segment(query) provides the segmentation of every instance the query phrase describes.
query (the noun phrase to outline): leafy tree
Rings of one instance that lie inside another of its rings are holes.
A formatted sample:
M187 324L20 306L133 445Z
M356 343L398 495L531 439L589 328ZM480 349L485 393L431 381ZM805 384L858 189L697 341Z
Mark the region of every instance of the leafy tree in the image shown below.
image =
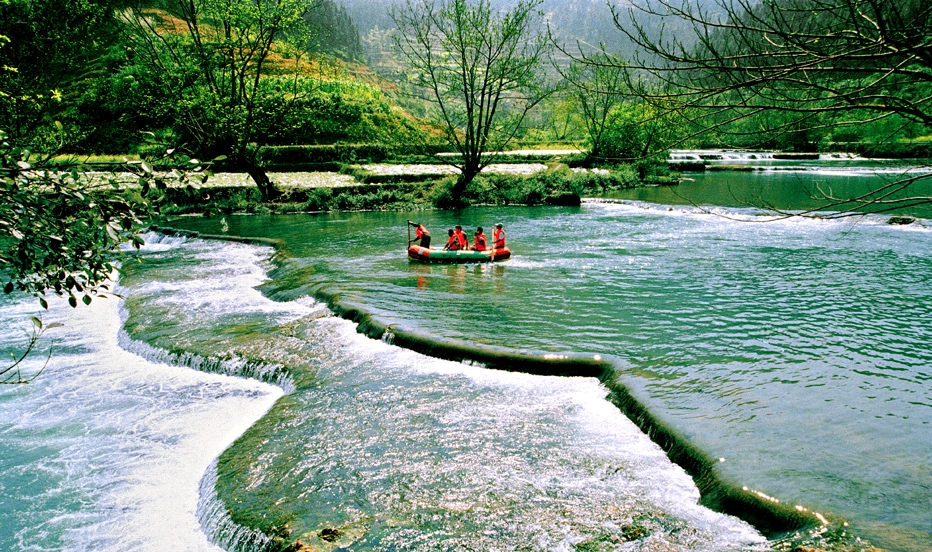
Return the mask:
M559 143L563 144L572 142L581 143L586 139L585 125L575 100L565 87L561 87L539 104L538 108L529 114L523 135L518 137L520 141L528 143L532 142Z
M152 143L176 145L180 142L174 129L177 121L178 98L167 86L163 75L152 71L150 66L139 61L132 48L113 48L103 61L104 71L91 84L80 97L68 102L68 109L61 115L63 124L74 137L68 145L68 152L118 155L130 153L146 153Z
M625 99L620 89L624 81L624 71L615 57L606 53L600 53L592 57L590 63L576 63L561 71L570 88L570 92L581 113L590 144L589 157L594 160L604 158L609 154L606 142L606 130L609 126L611 112Z
M64 148L67 134L56 118L85 84L87 73L100 67L95 56L106 50L98 38L112 35L112 2L37 2L12 2L0 4L3 25L12 24L14 40L0 34L0 209L0 285L6 295L16 291L36 296L41 306L48 308L46 297L52 293L66 298L72 307L90 303L93 297L110 293L109 280L115 267L113 254L124 241L138 246L141 242L136 232L149 207L143 195L150 184L162 185L148 163L138 162L117 167L122 173L136 172L141 189L132 190L113 173L92 173L80 162L52 162L53 156ZM32 317L33 328L24 351L8 366L0 366L0 384L27 383L39 374L24 375L18 366L34 349L40 337L57 324L44 325L39 317ZM5 17L15 13L17 18L42 14L56 21L35 21ZM9 135L3 125L14 127L16 139ZM23 145L40 147L40 154Z
M434 105L434 121L460 156L451 161L462 173L452 190L453 202L459 202L462 192L479 172L495 158L489 153L503 150L521 129L529 111L551 92L544 84L543 66L550 51L550 45L541 29L542 14L539 10L540 0L520 0L510 11L494 11L487 0L444 0L439 2L410 0L405 5L393 11L392 16L398 31L395 37L395 47L408 64L411 77L424 93L424 99Z
M71 100L78 96L100 69L100 60L115 41L119 27L113 11L120 3L116 0L0 0L0 69L0 125L15 143L43 149L58 147L54 138L46 141L46 137L59 136L52 125Z
M758 126L737 127L741 137L785 135L806 138L806 133L825 134L839 126L854 127L883 120L899 121L899 126L932 124L932 4L923 0L764 0L749 2L742 0L717 0L711 5L659 0L651 3L634 3L626 10L612 8L617 29L641 48L642 54L616 66L626 69L626 87L634 95L678 116L698 134L713 131L722 136L736 122L754 118ZM826 196L827 206L847 213L858 209L879 212L930 202L930 198L908 193L916 177L882 186L873 192L854 199ZM657 34L641 23L645 14L691 27L692 33Z
M40 157L35 165L31 161L35 156L26 149L12 146L5 132L0 129L0 282L6 295L18 291L36 296L41 306L48 309L47 295L52 293L66 298L72 307L90 304L93 297L110 293L109 280L115 269L113 253L121 243L128 241L139 247L141 240L136 234L141 215L147 212L148 205L138 192L126 193L112 175L93 176L79 165L70 166L46 165L47 158ZM33 352L44 332L61 324L43 324L40 317L31 317L32 329L25 347L10 365L0 365L0 384L26 384L38 376L45 367L28 376L19 369L22 361ZM136 168L143 172L140 162Z
M632 161L643 160L657 155L657 152L665 152L670 145L679 142L685 133L669 114L646 102L632 102L628 101L615 106L607 119L602 136L603 159L607 161Z
M101 2L14 2L0 5L7 15L16 15L12 20L3 20L14 32L15 39L4 36L0 44L0 104L4 108L2 122L16 129L15 139L0 125L0 280L7 295L15 290L38 296L41 306L47 306L44 296L49 292L68 297L69 304L90 303L93 296L108 291L106 282L114 269L110 255L118 244L128 240L138 241L133 232L146 208L146 201L138 194L124 194L112 175L90 176L81 164L49 165L49 159L62 148L66 134L61 124L53 121L67 95L57 93L52 87L80 81L79 74L95 66L90 52L79 52L83 44L95 54L104 50L93 39L110 35L93 26L110 26L112 4ZM22 18L44 15L51 19L57 6L61 27L50 21L38 22ZM45 154L36 154L23 144L40 145ZM36 59L49 63L41 71L34 67ZM149 165L138 163L136 168L152 173Z
M109 254L126 240L138 245L142 242L134 231L141 223L140 216L148 211L146 203L140 193L124 193L123 186L112 173L89 174L79 166L43 165L34 166L29 162L33 155L29 150L12 146L4 132L0 130L0 266L4 292L8 294L15 290L37 296L42 307L48 307L44 296L48 293L66 297L73 308L80 303L89 304L93 296L109 291L107 281L115 267ZM148 164L138 163L140 171L152 171Z
M277 41L299 37L307 41L305 16L314 5L308 0L166 0L164 4L171 8L171 14L137 6L128 21L133 30L131 38L135 51L160 78L163 86L175 96L175 111L179 134L198 155L210 158L226 157L227 163L248 173L256 183L265 201L272 198L278 193L259 161L258 153L276 127L295 105L310 78L302 74L300 54L285 60L274 56L273 46Z
M16 292L34 295L42 308L48 308L47 297L52 294L65 298L72 307L90 304L94 298L111 294L111 279L116 269L120 245L128 243L137 248L144 243L138 233L144 218L152 214L151 205L146 197L153 187L163 189L171 182L184 185L193 172L174 170L158 175L146 161L132 161L120 164L111 172L92 171L81 161L52 160L51 155L36 155L27 149L13 145L4 131L0 129L0 285L6 295ZM44 325L39 317L31 317L33 328L24 351L9 366L0 365L0 384L27 383L39 375L42 370L26 377L18 367L35 348L42 334L60 324ZM191 160L174 158L172 151L159 161L164 164L185 162L192 167Z

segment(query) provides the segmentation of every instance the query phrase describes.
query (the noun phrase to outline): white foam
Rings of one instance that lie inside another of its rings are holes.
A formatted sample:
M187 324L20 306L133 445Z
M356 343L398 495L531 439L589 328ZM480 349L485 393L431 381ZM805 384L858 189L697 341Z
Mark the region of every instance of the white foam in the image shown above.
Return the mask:
M577 451L598 465L628 466L627 471L608 473L570 469L551 471L546 469L513 471L505 466L489 467L498 477L513 478L520 472L525 483L538 489L543 496L555 487L580 496L600 496L610 503L613 496L629 493L646 497L669 514L696 524L697 528L715 537L715 547L734 545L736 549L749 550L767 541L753 527L730 516L717 513L699 505L699 492L689 475L669 460L661 449L614 405L605 398L610 391L595 378L572 378L488 369L474 363L442 361L395 347L383 341L371 340L355 332L355 325L344 320L332 318L324 322L332 325L342 343L350 344L355 359L377 358L379 363L406 366L420 373L441 375L445 379L461 376L473 383L483 397L475 399L474 410L467 407L452 408L443 414L443 423L448 427L468 426L474 418L485 416L497 421L537 419L528 412L548 412L556 416L555 425L568 424L563 435L567 442L561 445ZM487 404L485 396L506 398L495 404ZM554 451L554 455L564 455L566 451Z
M854 225L883 225L892 229L910 231L927 231L926 221L919 219L919 224L901 225L888 225L889 215L866 214L848 217L831 217L837 213L823 212L824 217L813 216L821 213L807 213L803 216L789 212L784 214L776 213L753 207L690 206L686 205L673 206L636 200L608 201L597 199L586 199L583 206L606 210L608 214L639 214L647 213L662 216L699 218L706 221L711 220L721 224L767 223L767 226L787 225L797 227L804 225L823 228L830 227L846 227Z
M95 300L90 306L71 310L63 301L54 301L45 319L62 321L65 325L46 334L58 343L48 368L34 383L24 387L0 390L0 439L19 450L34 448L42 451L39 459L27 458L22 468L13 467L0 474L6 487L14 483L17 474L37 464L55 484L24 500L37 502L35 512L15 538L25 548L109 551L114 550L217 550L202 532L195 515L199 481L212 460L273 404L283 392L267 384L148 362L121 349L117 343L119 299ZM64 503L56 510L44 511L38 506L58 499ZM32 358L29 367L34 368L39 359ZM5 465L17 462L8 456Z

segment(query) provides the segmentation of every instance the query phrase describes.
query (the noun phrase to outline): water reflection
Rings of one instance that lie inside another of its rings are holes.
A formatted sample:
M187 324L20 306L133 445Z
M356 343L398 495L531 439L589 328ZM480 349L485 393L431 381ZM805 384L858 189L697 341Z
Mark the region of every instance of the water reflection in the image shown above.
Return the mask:
M503 263L445 264L435 264L409 263L408 270L415 278L415 288L420 291L435 291L446 292L458 295L468 295L472 293L480 293L484 295L488 293L502 294L507 292L505 275L507 270Z

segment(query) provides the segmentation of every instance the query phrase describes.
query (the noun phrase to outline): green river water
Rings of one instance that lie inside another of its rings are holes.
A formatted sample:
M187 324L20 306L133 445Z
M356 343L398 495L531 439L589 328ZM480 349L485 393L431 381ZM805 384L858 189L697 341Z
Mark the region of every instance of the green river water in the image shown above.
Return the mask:
M861 549L863 539L891 551L932 550L932 231L927 218L906 226L888 225L886 215L829 220L771 217L745 205L761 199L782 208L807 208L813 188L852 191L886 176L872 169L821 171L698 174L680 186L642 189L575 207L482 207L453 212L351 213L175 219L165 225L212 234L274 238L279 247L149 233L145 247L125 260L118 299L95 301L87 311L54 305L46 320L66 322L50 366L37 383L0 391L0 550L273 550L276 542L299 540L314 550L616 550L739 551L790 550L802 544L840 551ZM654 428L665 427L713 461L700 472L764 502L817 513L826 521L782 534L702 506L697 483L610 400L626 388L649 413ZM513 257L492 265L430 266L410 263L405 254L407 218L424 223L438 240L449 227L504 224ZM614 370L609 378L540 376L439 359L392 344L405 332L465 349L505 353L497 368L519 368L522 351L604 359ZM323 300L357 308L390 329L379 341L361 334L367 328L332 315ZM29 301L9 297L0 304L0 322L10 327L37 308ZM4 353L14 351L23 338L12 335L0 342Z
M578 208L479 208L459 212L367 213L184 220L172 225L208 232L282 239L281 255L263 292L279 301L291 301L324 290L371 312L377 320L432 335L475 343L558 352L581 351L613 355L622 360L627 384L649 399L649 408L715 459L723 476L790 504L798 504L852 524L855 532L885 547L922 550L931 546L929 505L932 494L932 397L929 390L932 334L930 231L923 225L891 226L881 217L826 221L794 218L764 222L760 213L740 207L747 197L801 203L813 185L810 174L705 174L678 187L635 191L625 204L587 203ZM440 236L448 226L505 223L514 256L509 262L491 265L429 266L412 264L404 257L405 219L415 218ZM856 175L819 176L819 185L851 187ZM718 215L689 205L705 197Z

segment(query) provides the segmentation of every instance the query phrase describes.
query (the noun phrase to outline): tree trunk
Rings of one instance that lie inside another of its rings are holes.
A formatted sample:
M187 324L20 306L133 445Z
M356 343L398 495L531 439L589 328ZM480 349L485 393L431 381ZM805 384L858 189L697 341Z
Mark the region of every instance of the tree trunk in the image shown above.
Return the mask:
M463 166L460 177L459 177L451 190L452 202L452 206L457 207L463 207L468 204L461 198L466 188L479 173L480 171L478 167L468 166Z
M268 202L274 200L280 195L280 191L276 187L271 181L264 169L254 163L246 161L244 163L244 168L256 184L260 192L261 198L263 202Z

